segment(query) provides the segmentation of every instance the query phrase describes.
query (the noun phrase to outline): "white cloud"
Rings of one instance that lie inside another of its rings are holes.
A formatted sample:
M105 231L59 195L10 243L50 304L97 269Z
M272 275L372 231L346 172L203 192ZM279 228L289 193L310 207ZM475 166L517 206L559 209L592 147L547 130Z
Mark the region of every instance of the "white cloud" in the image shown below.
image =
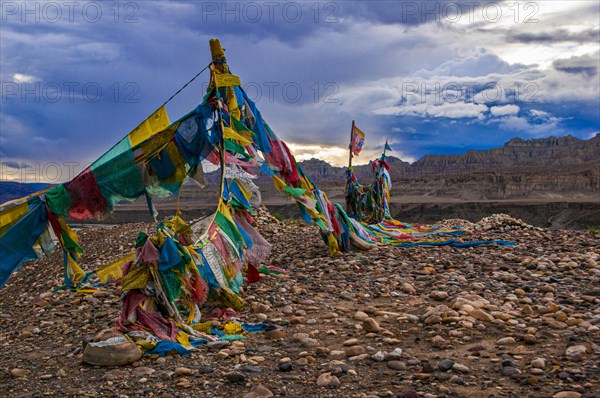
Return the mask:
M458 103L451 103L433 104L423 103L406 106L398 106L390 107L374 110L373 112L378 115L394 115L417 116L454 118L477 118L488 110L487 106L479 104L460 102Z
M596 131L591 133L590 133L584 138L589 139L591 139L595 137L596 135L600 134L600 131Z
M35 76L19 73L14 73L12 77L13 77L13 82L18 83L32 83L38 80Z
M506 105L504 106L494 106L490 108L491 115L498 116L513 115L518 113L520 109L520 107L516 105Z
M540 137L550 135L558 136L566 133L565 129L559 126L561 119L553 116L547 117L543 119L530 119L523 117L519 117L511 115L497 119L501 128L512 132L525 134L529 136Z

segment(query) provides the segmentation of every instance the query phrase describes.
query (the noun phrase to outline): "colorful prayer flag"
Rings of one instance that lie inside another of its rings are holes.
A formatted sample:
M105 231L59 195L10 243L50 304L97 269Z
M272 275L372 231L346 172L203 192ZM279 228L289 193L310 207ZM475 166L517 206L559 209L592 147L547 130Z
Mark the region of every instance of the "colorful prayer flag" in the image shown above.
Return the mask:
M387 139L386 141L384 150L387 151L392 151L391 147L389 145Z
M352 154L356 156L359 155L360 152L364 143L365 134L359 128L354 125L353 124L351 147Z
M135 147L163 129L170 125L170 122L164 105L163 105L133 130L128 135L132 148Z

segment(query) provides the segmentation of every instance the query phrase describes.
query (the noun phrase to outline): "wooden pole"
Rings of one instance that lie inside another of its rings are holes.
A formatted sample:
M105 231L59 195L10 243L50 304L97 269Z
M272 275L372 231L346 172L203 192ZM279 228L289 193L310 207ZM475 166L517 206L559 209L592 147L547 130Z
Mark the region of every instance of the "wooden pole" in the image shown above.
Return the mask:
M225 54L220 42L218 39L210 39L209 43L213 64L216 70L220 73L229 73L227 65Z
M352 120L352 124L350 134L349 153L349 164L348 168L350 168L352 165L353 154L352 151L352 141L355 124L355 122L356 121Z
M350 168L352 167L352 160L353 156L352 149L352 141L355 124L355 120L352 120L352 124L350 134L350 140L348 148L349 148L349 157L348 172L350 172ZM351 206L350 199L347 195L346 198L346 212L349 213L351 212ZM346 195L347 193L351 182L348 175L347 177L346 184Z
M228 69L224 52L220 42L218 39L210 39L209 43L213 64L215 74L221 74L228 73ZM221 196L219 200L222 200L223 190L224 192L225 174L225 157L224 144L223 139L216 145L220 156L221 177L220 186L220 194ZM219 109L221 109L221 102L218 102ZM221 119L221 128L223 132L223 124ZM227 101L227 99L223 97L222 101Z

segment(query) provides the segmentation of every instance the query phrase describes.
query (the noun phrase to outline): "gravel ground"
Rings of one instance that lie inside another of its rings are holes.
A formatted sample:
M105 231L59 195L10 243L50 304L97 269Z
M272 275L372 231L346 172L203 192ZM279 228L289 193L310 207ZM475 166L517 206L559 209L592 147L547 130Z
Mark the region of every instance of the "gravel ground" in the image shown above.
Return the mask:
M241 312L247 322L266 321L282 326L284 331L250 334L246 340L225 346L201 347L188 358L177 356L155 359L146 357L130 366L107 368L89 366L81 361L82 344L101 330L112 327L120 310L118 286L109 286L89 297L69 291L51 292L62 283L62 259L57 250L48 258L24 264L0 292L0 396L222 397L235 395L248 398L278 396L303 397L600 397L600 236L586 231L567 231L530 228L500 217L479 225L486 232L470 232L464 240L503 239L519 243L516 247L485 246L467 249L439 248L377 248L367 252L354 252L331 258L314 228L291 222L263 221L260 230L273 245L272 264L287 269L288 275L270 275L244 288L247 305ZM137 232L153 230L146 223L84 229L79 233L85 252L82 265L89 270L118 258L132 249ZM450 220L447 225L455 225L461 220Z

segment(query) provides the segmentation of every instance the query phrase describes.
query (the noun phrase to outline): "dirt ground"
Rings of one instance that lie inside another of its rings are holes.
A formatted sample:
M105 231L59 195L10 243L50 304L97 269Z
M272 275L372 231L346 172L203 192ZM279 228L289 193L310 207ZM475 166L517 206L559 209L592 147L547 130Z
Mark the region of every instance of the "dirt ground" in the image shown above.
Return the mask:
M133 397L399 397L600 397L600 236L587 231L567 231L526 228L508 228L466 234L465 240L506 239L519 246L481 246L469 249L437 248L380 248L365 252L353 251L340 257L329 257L315 229L292 222L262 224L260 230L273 246L272 264L285 269L289 274L263 276L261 281L245 286L246 307L240 312L246 322L268 322L283 328L283 332L249 334L243 342L220 348L199 347L190 357L170 356L160 360L146 357L132 365L116 368L94 367L81 362L82 344L103 329L113 327L120 311L119 286L108 286L90 296L68 291L52 291L62 283L62 259L57 250L49 258L24 264L0 292L0 397L82 396ZM131 251L137 232L152 230L146 223L82 229L83 265L89 271Z

